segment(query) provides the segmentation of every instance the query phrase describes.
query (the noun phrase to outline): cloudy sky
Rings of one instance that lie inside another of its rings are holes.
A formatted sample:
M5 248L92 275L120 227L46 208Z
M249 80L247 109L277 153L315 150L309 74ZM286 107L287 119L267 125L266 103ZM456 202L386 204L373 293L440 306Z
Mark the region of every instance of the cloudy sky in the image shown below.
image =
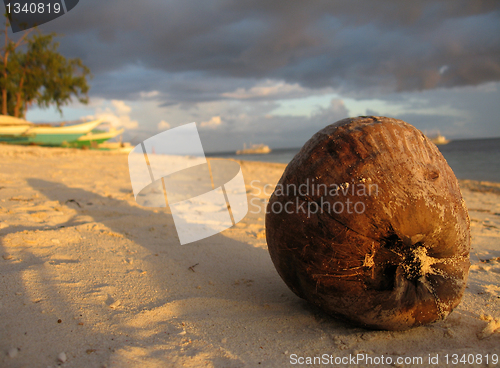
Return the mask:
M237 150L245 143L265 143L274 148L300 146L319 129L342 118L361 115L383 115L403 119L429 134L440 132L450 138L500 137L500 118L497 112L500 99L500 2L496 0L393 1L277 0L190 0L180 1L158 0L80 0L79 4L66 15L40 27L41 31L62 33L60 50L65 57L80 57L93 73L89 105L73 104L65 108L62 117L52 110L31 109L26 117L33 121L57 121L99 116L127 129L127 138L135 143L166 129L196 121L206 152Z

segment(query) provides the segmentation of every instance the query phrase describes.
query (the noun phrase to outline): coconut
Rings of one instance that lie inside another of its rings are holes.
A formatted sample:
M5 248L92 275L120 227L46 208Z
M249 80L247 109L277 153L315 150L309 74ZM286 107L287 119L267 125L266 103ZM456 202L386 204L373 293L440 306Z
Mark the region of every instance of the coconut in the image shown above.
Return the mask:
M337 316L367 328L395 330L402 330L444 319L459 303L464 292L469 268L470 230L469 217L455 175L438 149L424 134L406 122L392 118L371 116L344 119L321 130L312 137L288 165L268 203L266 217L266 237L271 258L280 276L294 293L332 315Z

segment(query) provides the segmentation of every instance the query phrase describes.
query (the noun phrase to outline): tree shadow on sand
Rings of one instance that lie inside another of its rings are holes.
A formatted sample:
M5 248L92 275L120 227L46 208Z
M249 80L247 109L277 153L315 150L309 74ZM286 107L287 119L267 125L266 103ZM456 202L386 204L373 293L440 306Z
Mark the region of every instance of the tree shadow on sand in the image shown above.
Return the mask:
M268 253L265 249L253 247L249 244L228 238L222 234L217 234L193 243L180 245L172 218L166 209L145 208L135 205L130 205L127 201L101 195L78 188L71 188L61 184L38 179L27 179L28 184L45 196L67 206L71 206L78 213L68 221L57 226L59 228L89 224L89 228L96 227L98 231L104 227L127 238L146 250L150 253L175 257L187 275L201 275L215 283L233 282L244 277L255 279L272 277L280 281L271 294L280 294L288 290L279 278L272 264ZM269 288L264 289L255 288L252 298L253 302L262 304L271 302ZM205 260L213 255L224 268L224 273L220 268L216 269L204 268ZM169 273L169 269L164 268L164 273ZM190 269L195 263L197 268ZM18 231L25 229L14 229Z
M78 228L78 232L91 240L86 241L83 253L98 256L95 246L108 247L107 233L123 235L113 243L109 241L109 253L120 247L116 242L123 243L122 249L130 249L135 245L140 247L140 260L147 270L146 283L168 290L149 300L128 299L115 309L108 308L119 298L108 296L103 305L104 311L97 308L94 312L104 314L115 326L112 332L106 333L80 328L75 344L86 334L85 340L90 342L82 351L96 351L95 341L105 341L108 347L100 350L99 363L110 362L111 366L127 366L126 361L133 361L137 356L150 361L183 363L185 359L198 359L211 360L214 366L241 366L243 361L230 352L230 346L219 349L224 329L236 322L250 333L266 335L266 331L256 331L255 321L265 318L281 320L283 316L292 317L297 314L301 318L322 313L310 307L292 294L278 276L266 250L218 234L190 244L180 245L171 216L167 210L142 208L125 200L107 197L78 188L71 188L61 183L32 178L26 182L46 198L71 208L75 213L70 219L53 226L14 226L1 231L2 235L23 232L27 233L73 231ZM89 290L82 291L82 300L75 300L64 294L62 282L54 279L54 270L49 268L64 264L78 271L84 261L68 260L63 257L45 257L34 254L25 246L22 262L12 266L12 273L39 272L38 290L40 295L35 301L29 292L24 292L22 304L29 305L31 313L38 314L50 304L55 312L50 314L53 320L57 315L78 317L82 306L86 309L85 294L111 289L113 281L94 279ZM59 334L52 330L26 325L27 333L41 336L50 341L67 339L77 327L75 322ZM92 354L77 354L82 363L93 365ZM125 283L134 283L134 273L116 275ZM243 344L247 339L239 333L233 344ZM255 354L261 353L260 346L248 347ZM145 319L151 319L149 326L141 322ZM112 267L103 262L101 267ZM269 326L275 334L276 327Z

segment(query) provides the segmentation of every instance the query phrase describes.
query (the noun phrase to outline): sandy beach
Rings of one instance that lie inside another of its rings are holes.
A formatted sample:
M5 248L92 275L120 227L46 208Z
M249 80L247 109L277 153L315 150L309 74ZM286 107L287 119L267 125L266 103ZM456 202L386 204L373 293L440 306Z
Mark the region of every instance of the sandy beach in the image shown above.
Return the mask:
M471 222L472 248L468 286L462 302L446 320L403 332L373 331L355 327L332 318L295 296L280 278L271 261L266 244L264 223L265 213L264 205L270 193L269 188L277 183L286 165L240 161L250 204L248 214L241 222L217 235L190 244L180 245L169 209L140 207L134 199L128 170L127 155L56 148L0 146L0 367L209 367L368 366L450 366L500 367L500 183L460 181Z

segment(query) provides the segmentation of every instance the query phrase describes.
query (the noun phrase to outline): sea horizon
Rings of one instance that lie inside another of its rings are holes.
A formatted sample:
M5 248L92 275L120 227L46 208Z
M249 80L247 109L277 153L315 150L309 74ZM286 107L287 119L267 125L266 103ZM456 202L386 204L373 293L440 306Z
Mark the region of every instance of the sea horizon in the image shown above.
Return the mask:
M500 137L492 138L475 138L451 140L448 144L437 146L454 172L457 179L500 182ZM249 154L237 155L235 151L211 152L206 153L206 157L221 157L239 160L288 164L299 151L302 147L278 148L269 147L273 150L267 154Z

